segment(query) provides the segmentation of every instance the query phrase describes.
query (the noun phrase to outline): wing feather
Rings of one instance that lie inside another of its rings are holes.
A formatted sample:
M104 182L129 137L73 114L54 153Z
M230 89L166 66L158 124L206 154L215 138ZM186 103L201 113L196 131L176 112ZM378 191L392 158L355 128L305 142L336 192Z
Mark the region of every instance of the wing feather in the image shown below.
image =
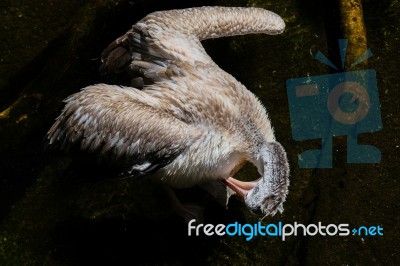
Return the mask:
M131 172L137 168L145 172L153 171L169 163L190 145L190 127L186 124L169 114L168 106L161 101L137 89L100 84L85 88L81 91L67 98L65 108L47 134L48 145L55 146L67 150L73 146L78 146L81 150L96 154L112 165L117 163L124 167L132 167Z
M270 11L258 8L224 7L200 7L177 10L160 11L151 13L134 25L128 32L111 43L102 53L102 64L100 69L103 74L109 74L127 71L133 76L132 84L138 86L148 85L165 78L164 72L171 62L199 62L210 65L217 66L204 49L200 41L205 39L254 33L279 34L285 29L285 24L281 17Z

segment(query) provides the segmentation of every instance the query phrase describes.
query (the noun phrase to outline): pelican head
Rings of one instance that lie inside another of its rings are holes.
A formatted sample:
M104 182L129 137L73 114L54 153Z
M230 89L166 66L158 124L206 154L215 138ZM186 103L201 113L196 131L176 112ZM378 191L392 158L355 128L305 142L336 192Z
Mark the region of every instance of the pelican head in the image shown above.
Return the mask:
M267 142L260 147L257 157L257 162L255 162L262 177L256 181L248 182L240 181L232 177L227 178L225 181L226 185L232 189L237 195L244 199L244 201L249 210L257 214L261 213L265 216L269 215L273 216L278 211L282 213L283 211L283 204L288 193L289 179L289 166L286 154L283 147L277 142Z
M264 215L269 215L273 216L277 211L283 212L283 203L286 199L286 196L288 192L289 178L289 166L285 152L282 146L277 142L268 142L260 149L260 157L263 167L262 176L251 190L245 195L245 203L252 212L259 213L261 212Z

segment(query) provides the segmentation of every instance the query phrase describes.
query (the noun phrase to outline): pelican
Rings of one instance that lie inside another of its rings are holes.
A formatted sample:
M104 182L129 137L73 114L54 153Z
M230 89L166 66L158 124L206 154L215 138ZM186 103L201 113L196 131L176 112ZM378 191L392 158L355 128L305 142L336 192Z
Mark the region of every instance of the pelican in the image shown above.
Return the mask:
M162 11L151 13L138 22L125 34L110 44L102 53L102 64L100 70L104 73L117 73L127 71L132 77L131 87L101 84L89 86L65 99L65 107L47 134L47 144L67 151L73 146L100 158L102 163L120 167L123 173L130 176L146 176L176 188L184 188L217 180L221 181L241 197L252 212L268 216L283 211L283 203L287 197L289 182L289 166L284 148L277 142L266 110L256 96L233 77L221 69L205 51L200 41L211 38L258 33L273 35L283 33L285 22L275 13L259 8L221 7L202 7L177 10ZM254 164L261 176L257 181L245 182L235 179L231 174L246 161Z

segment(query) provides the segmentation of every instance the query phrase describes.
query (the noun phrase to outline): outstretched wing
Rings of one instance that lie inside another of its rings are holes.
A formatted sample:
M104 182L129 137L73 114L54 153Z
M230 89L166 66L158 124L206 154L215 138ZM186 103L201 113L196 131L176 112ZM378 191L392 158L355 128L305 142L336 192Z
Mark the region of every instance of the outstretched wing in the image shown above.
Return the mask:
M101 159L111 165L116 164L127 169L129 175L137 175L150 173L168 164L173 160L190 145L190 129L188 125L170 115L168 111L168 106L159 100L139 90L131 88L100 84L88 87L66 99L66 105L58 118L47 134L47 141L49 146L57 146L65 150L77 145L82 150L97 155Z
M284 30L285 24L280 16L270 11L259 8L221 7L201 7L177 10L162 11L151 13L137 23L125 34L113 42L103 51L101 71L104 74L128 71L134 77L132 85L140 87L146 84L151 84L165 78L164 73L167 66L172 62L198 62L215 65L213 61L207 54L200 42L205 39L254 33L279 34Z

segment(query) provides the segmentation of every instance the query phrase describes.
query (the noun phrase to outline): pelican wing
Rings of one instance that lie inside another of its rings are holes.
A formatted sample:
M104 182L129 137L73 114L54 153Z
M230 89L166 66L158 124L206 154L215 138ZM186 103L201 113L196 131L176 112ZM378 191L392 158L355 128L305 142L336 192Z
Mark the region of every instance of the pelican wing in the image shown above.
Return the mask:
M200 42L205 39L254 33L279 34L284 30L285 24L280 16L270 11L259 8L221 7L201 7L177 10L162 11L151 13L137 23L124 35L115 40L102 52L102 60L101 73L117 73L127 70L135 77L132 85L140 87L146 84L151 84L165 78L164 71L169 64L176 61L193 63L197 61L205 64L216 65L207 54Z
M168 164L190 145L190 129L188 125L170 115L168 111L168 106L159 100L137 89L100 84L94 86L90 86L66 99L66 105L58 118L47 134L48 145L57 146L65 150L77 145L81 150L96 154L108 163L113 164L118 162L118 166L122 166L127 169L129 174L133 175L150 173Z

